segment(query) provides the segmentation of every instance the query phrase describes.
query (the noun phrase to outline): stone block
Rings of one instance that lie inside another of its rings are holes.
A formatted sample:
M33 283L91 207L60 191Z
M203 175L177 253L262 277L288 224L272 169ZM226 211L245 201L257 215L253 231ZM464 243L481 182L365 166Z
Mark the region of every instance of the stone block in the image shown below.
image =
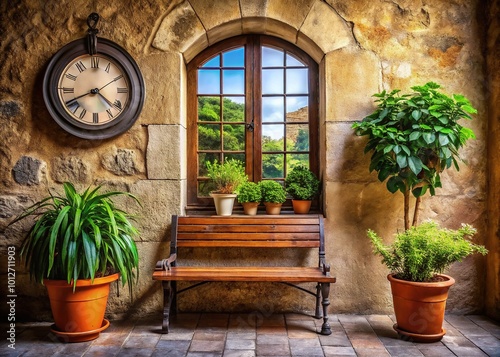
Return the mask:
M240 4L241 14L243 18L250 17L263 17L266 15L267 9L268 0L240 0L239 2Z
M392 308L390 289L386 276L389 272L385 266L380 262L380 258L373 255L372 248L366 233L367 229L374 229L387 243L391 240L394 233L403 227L403 195L391 194L386 190L384 186L376 182L368 183L327 182L324 191L326 210L325 230L326 250L326 256L332 267L332 274L337 277L337 282L334 287L335 295L335 312L340 313L351 311L359 311L359 313L390 313Z
M182 119L181 113L185 110L181 107L183 104L182 97L185 96L185 86L182 85L183 81L183 67L185 67L182 55L178 53L166 52L147 55L140 62L140 66L144 77L146 88L146 97L145 102L141 116L141 123L146 125L155 124L179 124Z
M240 6L239 5L239 0L212 1L200 0L190 0L189 2L199 18L204 28L208 31L222 24L225 24L237 19L241 18Z
M186 138L186 129L179 125L148 125L149 140L146 154L147 170L147 175L149 179L185 179L187 169L185 164L186 146L185 142Z
M242 23L240 18L230 21L215 27L207 30L207 34L209 45L212 45L220 41L230 37L237 36L242 34Z
M131 176L136 174L140 172L144 172L144 166L143 161L135 151L136 150L124 149L117 149L115 146L110 152L106 152L102 157L101 163L104 168L109 171L118 176ZM142 160L142 164L140 163Z
M185 53L186 62L189 62L195 55L208 46L208 43L204 27L200 20L188 1L184 1L170 12L163 20L158 30L155 35L152 43L153 47L165 51Z
M327 165L325 165L325 181L348 182L358 182L362 183L379 182L377 178L377 174L369 172L370 159L371 153L364 154L364 148L366 144L366 138L356 136L351 123L327 122L325 126L326 140L326 148L325 152Z
M279 0L268 0L267 8L266 17L277 20L282 23L287 24L297 30L300 28L314 3L317 1L315 0L308 0L286 1L286 2ZM291 42L294 43L295 41Z
M328 5L324 2L316 1L312 7L300 28L300 32L313 41L316 45L322 49L323 53L327 53L351 45L355 42L349 25Z
M62 156L56 157L52 160L52 170L50 173L53 180L60 183L64 182L81 183L85 184L91 181L92 174L91 169L91 165L80 157L74 156Z
M366 116L372 113L375 107L372 95L381 90L381 72L380 63L377 57L373 53L355 48L346 48L325 54L325 91L326 121L352 121L361 120Z
M12 170L13 178L18 184L27 186L38 185L45 177L46 163L34 158L26 156L22 156L15 165Z
M183 193L181 190L181 182L173 180L141 180L130 186L130 192L136 196L142 204L142 208L135 210L137 217L137 223L140 234L140 241L155 241L153 242L163 241L169 237L171 217L173 214L177 214L182 211L181 203L185 201L182 197Z

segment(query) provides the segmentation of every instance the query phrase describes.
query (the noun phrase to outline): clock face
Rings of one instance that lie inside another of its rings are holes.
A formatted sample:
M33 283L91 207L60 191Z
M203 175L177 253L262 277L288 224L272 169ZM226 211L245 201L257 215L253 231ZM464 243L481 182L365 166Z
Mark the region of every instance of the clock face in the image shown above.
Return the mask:
M139 68L131 56L122 48L114 42L105 39L98 38L96 55L88 55L85 39L73 41L59 50L50 61L44 76L43 91L44 100L47 108L53 119L66 131L76 136L87 139L106 139L120 134L129 129L136 121L142 109L145 97L145 85Z
M122 66L108 56L97 54L92 56L84 55L77 57L68 63L61 73L58 86L59 99L67 113L75 120L88 125L99 126L118 119L129 102L130 83L127 75Z

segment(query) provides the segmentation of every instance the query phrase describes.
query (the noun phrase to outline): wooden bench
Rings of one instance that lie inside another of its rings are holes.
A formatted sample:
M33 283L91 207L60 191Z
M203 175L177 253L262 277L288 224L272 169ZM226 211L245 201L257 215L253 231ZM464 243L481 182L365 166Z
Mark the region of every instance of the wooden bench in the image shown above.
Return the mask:
M170 257L157 262L152 279L162 281L164 292L164 303L162 331L168 334L170 310L176 311L176 300L178 294L206 282L277 282L293 286L314 296L316 300L315 318L323 318L321 334L328 335L332 333L328 320L328 312L330 284L337 280L330 275L330 267L325 261L325 249L323 219L321 215L282 215L272 216L267 215L247 216L243 215L221 216L172 216ZM319 262L318 267L240 266L235 267L203 266L179 266L177 259L180 247L205 248L221 247L226 248L318 248ZM177 292L176 281L201 282ZM317 283L314 293L295 284L313 282Z

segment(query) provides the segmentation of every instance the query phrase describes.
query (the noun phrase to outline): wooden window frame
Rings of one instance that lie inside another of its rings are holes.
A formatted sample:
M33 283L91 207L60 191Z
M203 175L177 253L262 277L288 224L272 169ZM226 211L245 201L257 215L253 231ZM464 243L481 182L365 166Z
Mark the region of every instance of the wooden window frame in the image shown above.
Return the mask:
M256 141L260 139L262 132L262 117L261 69L262 71L260 46L270 46L291 53L308 67L309 92L308 97L309 131L309 167L319 178L319 73L318 64L302 50L290 43L277 38L265 35L243 35L222 41L206 49L195 57L187 66L187 210L195 210L214 209L212 198L197 198L198 170L198 138L197 134L198 112L197 88L198 80L197 76L199 67L213 56L231 49L243 46L250 46L251 50L246 47L245 54L245 123L246 127L253 124L253 135L245 135L245 157L246 171L251 181L258 181L262 179L262 146L256 145ZM313 206L317 211L320 207L316 199ZM291 202L287 201L284 208L291 206ZM286 175L286 161L285 163L285 177Z

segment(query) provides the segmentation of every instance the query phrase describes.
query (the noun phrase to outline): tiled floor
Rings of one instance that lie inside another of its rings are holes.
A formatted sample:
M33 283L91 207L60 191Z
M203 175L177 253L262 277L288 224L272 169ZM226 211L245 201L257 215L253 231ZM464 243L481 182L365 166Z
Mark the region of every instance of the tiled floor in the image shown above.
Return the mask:
M17 325L15 351L4 342L0 343L0 356L151 356L186 357L204 356L240 357L261 356L367 356L371 357L386 356L430 356L435 357L458 356L470 357L477 356L500 356L500 324L481 316L465 316L447 315L445 326L447 333L441 342L425 344L400 340L393 329L393 317L385 315L331 315L330 320L333 333L329 336L317 335L322 321L309 316L297 314L275 314L268 316L257 313L253 314L180 314L171 322L171 334L159 334L160 318L147 317L133 321L112 321L111 326L94 341L72 344L57 343L48 323L37 323Z

